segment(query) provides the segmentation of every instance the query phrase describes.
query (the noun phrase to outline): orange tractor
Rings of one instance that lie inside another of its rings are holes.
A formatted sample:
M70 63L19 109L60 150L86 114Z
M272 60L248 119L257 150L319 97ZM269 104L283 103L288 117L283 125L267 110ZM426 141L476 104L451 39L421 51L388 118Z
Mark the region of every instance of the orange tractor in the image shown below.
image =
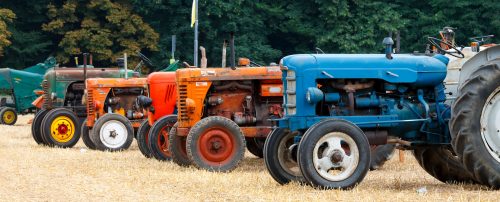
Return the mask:
M86 80L86 94L87 118L81 132L82 138L86 146L92 149L115 151L127 149L131 144L134 137L134 129L138 129L140 125L147 117L146 111L137 104L140 96L148 96L146 78L91 78Z
M147 79L149 94L150 97L140 97L138 104L143 108L148 110L148 119L143 121L137 133L137 140L139 149L143 155L149 158L154 157L159 160L170 160L170 154L168 150L168 132L169 130L177 120L176 111L177 92L175 80L175 72L157 72L149 75ZM149 132L152 126L156 131L158 127L153 124L164 126L159 130L164 132L156 136L156 144L153 144L158 147L151 151L148 144L149 140Z
M281 72L278 66L269 67L209 68L192 68L180 69L176 71L177 101L177 115L162 114L166 116L157 120L150 129L148 139L157 141L147 141L148 147L153 156L159 159L166 160L171 159L178 164L184 166L192 164L199 168L215 171L230 171L237 167L238 163L243 159L245 148L257 156L262 157L263 144L267 135L272 129L274 123L269 119L281 117L282 111L282 89ZM166 92L154 90L155 86L149 84L153 104L162 105L163 100L154 97L157 92L164 94ZM240 60L240 65L249 65L249 60ZM155 117L161 116L153 105ZM154 120L153 116L149 116L151 124Z

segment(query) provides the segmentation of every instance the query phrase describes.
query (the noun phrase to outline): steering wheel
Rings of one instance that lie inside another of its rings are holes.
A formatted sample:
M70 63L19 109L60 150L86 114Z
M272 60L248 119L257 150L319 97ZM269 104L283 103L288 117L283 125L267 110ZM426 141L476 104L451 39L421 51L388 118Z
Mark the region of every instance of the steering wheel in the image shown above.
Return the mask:
M141 52L137 52L137 54L141 59L142 60L149 66L154 68L155 66L152 61L143 54Z
M448 42L438 39L434 37L428 37L428 40L431 44L442 52L458 58L464 58L464 55L455 45L451 44ZM451 48L457 52L453 52L445 49L441 47L441 44L444 44Z

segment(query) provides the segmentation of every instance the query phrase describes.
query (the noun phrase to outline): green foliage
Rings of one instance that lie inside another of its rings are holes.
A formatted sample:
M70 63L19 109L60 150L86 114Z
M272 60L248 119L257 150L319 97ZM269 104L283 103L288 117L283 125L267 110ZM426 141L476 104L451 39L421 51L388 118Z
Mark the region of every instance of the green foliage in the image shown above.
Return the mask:
M0 8L0 56L2 56L4 51L4 48L10 45L12 41L8 40L12 33L7 29L7 23L11 23L16 16L15 15L12 11L8 9L4 9Z
M60 37L58 44L59 49L56 53L58 61L65 63L69 62L69 55L77 55L86 52L92 53L96 61L114 61L124 53L132 54L143 49L156 50L159 37L157 33L147 24L143 22L142 17L132 13L126 4L121 4L107 0L69 0L60 5L48 4L48 15L50 22L43 24L41 29L52 33Z
M400 31L402 52L425 51L426 36L437 36L439 31L445 26L455 27L458 45L469 45L469 37L500 33L499 3L494 0L452 0L375 0L253 0L199 0L199 44L207 49L208 61L209 66L220 66L223 39L228 41L230 32L235 32L236 57L247 57L260 64L276 62L285 55L300 53L314 53L317 46L328 53L380 53L384 50L381 41L390 32ZM63 64L67 63L71 55L87 52L93 53L101 66L108 65L123 52L131 54L139 50L163 66L167 64L171 54L171 35L177 35L176 59L193 64L193 30L190 26L192 0L18 0L16 1L0 1L0 7L9 9L18 15L16 20L9 24L9 30L12 34L9 40L12 44L4 49L5 55L0 62L0 66L8 65L16 67L24 67L41 61L51 54L56 54ZM489 42L499 42L498 37Z

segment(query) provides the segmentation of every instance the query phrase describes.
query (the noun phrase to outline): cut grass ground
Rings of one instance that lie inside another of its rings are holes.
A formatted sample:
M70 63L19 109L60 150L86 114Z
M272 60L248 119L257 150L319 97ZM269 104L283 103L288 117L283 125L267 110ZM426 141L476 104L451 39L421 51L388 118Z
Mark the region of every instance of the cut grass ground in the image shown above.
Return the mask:
M87 150L81 141L74 148L68 149L51 148L37 145L31 137L30 125L26 124L32 116L21 116L15 126L0 125L0 201L81 201L94 200L117 201L144 201L148 200L165 201L218 201L222 200L239 201L347 201L381 201L385 200L398 201L500 201L500 191L492 191L477 185L451 185L442 183L436 180L420 168L410 153L406 153L405 163L399 163L398 158L394 158L378 171L371 171L360 185L350 191L328 190L317 190L310 187L293 184L281 186L276 183L267 172L262 159L257 158L248 153L239 168L230 173L213 173L191 168L184 168L170 162L161 162L143 157L134 143L128 151L113 153ZM416 193L423 186L428 191L423 194Z

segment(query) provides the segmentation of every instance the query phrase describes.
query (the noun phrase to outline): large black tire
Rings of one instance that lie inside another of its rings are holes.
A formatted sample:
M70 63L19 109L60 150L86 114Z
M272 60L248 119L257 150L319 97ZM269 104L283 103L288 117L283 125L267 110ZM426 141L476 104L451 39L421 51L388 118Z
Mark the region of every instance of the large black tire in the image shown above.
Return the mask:
M494 60L488 64L484 65L471 74L469 78L464 82L459 90L459 94L457 99L452 106L452 116L450 120L450 132L452 136L452 145L459 158L468 171L472 173L475 179L482 184L487 185L496 189L500 188L500 158L498 154L500 145L491 145L485 141L485 134L497 134L500 129L498 124L481 126L481 118L487 104L496 106L499 101L491 101L493 95L498 98L498 94L500 89L500 60ZM497 131L490 131L493 127ZM490 113L500 113L495 111ZM498 142L498 134L496 137Z
M275 181L276 181L280 184L286 184L292 181L296 181L302 183L305 181L300 170L299 166L297 162L297 153L298 145L294 141L295 135L282 128L276 128L269 134L265 142L264 149L264 160L266 167L268 171Z
M171 155L172 161L181 166L186 167L190 165L191 165L191 161L188 156L187 154L186 143L186 137L184 137L176 135L178 123L177 123L170 129L169 136L169 149L171 153Z
M266 138L246 138L246 146L248 151L257 157L262 158L263 158L263 150Z
M71 148L79 141L80 137L81 127L80 122L78 118L74 112L68 109L62 108L56 108L48 112L44 117L41 124L42 130L42 136L43 140L48 146L66 148Z
M396 145L394 144L386 144L384 145L380 145L374 146L376 147L371 150L371 155L370 170L376 170L380 168L389 160L394 156Z
M451 150L451 148L447 148L443 146L435 146L433 147L419 147L414 149L414 155L419 165L428 173L435 178L445 183L474 183L474 178L465 168L461 163L457 156Z
M15 110L15 109L8 107L3 107L0 111L0 116L1 124L10 125L14 125L17 121L17 113Z
M152 156L151 152L148 145L148 140L149 132L151 128L150 124L149 126L149 122L146 118L141 124L136 134L136 137L139 149L142 154L147 158L151 158Z
M129 148L133 140L134 136L134 132L133 127L130 121L125 117L121 115L117 114L113 114L109 113L99 118L95 123L90 136L92 141L95 145L97 150L114 152L119 151L125 150Z
M95 145L92 141L90 137L91 130L88 127L86 121L87 123L87 119L85 119L82 124L81 131L81 138L83 142L87 147L88 148L92 150L96 150L96 146Z
M351 189L363 180L369 170L370 162L370 146L367 138L364 133L360 128L348 121L335 119L326 119L315 124L306 131L299 145L298 152L299 165L303 175L307 182L316 188L325 189ZM341 169L339 175L333 175L329 172L338 168L341 167L345 170ZM345 160L348 167L346 168L342 166ZM336 144L329 145L330 140ZM326 169L324 172L316 170ZM320 162L328 163L327 166ZM350 164L347 159L351 159Z
M154 158L161 161L167 161L171 160L171 156L170 149L169 140L168 136L171 129L177 121L177 115L168 115L161 118L154 123L150 130L148 138L149 142L148 146L151 153Z
M33 119L31 126L31 133L33 138L37 144L45 144L42 137L41 127L42 121L45 115L47 114L48 110L42 109L36 113Z
M186 144L188 156L196 167L210 171L221 172L229 172L236 168L243 159L246 145L245 142L245 138L239 126L231 120L220 116L211 116L201 120L192 127L187 137L187 142Z

